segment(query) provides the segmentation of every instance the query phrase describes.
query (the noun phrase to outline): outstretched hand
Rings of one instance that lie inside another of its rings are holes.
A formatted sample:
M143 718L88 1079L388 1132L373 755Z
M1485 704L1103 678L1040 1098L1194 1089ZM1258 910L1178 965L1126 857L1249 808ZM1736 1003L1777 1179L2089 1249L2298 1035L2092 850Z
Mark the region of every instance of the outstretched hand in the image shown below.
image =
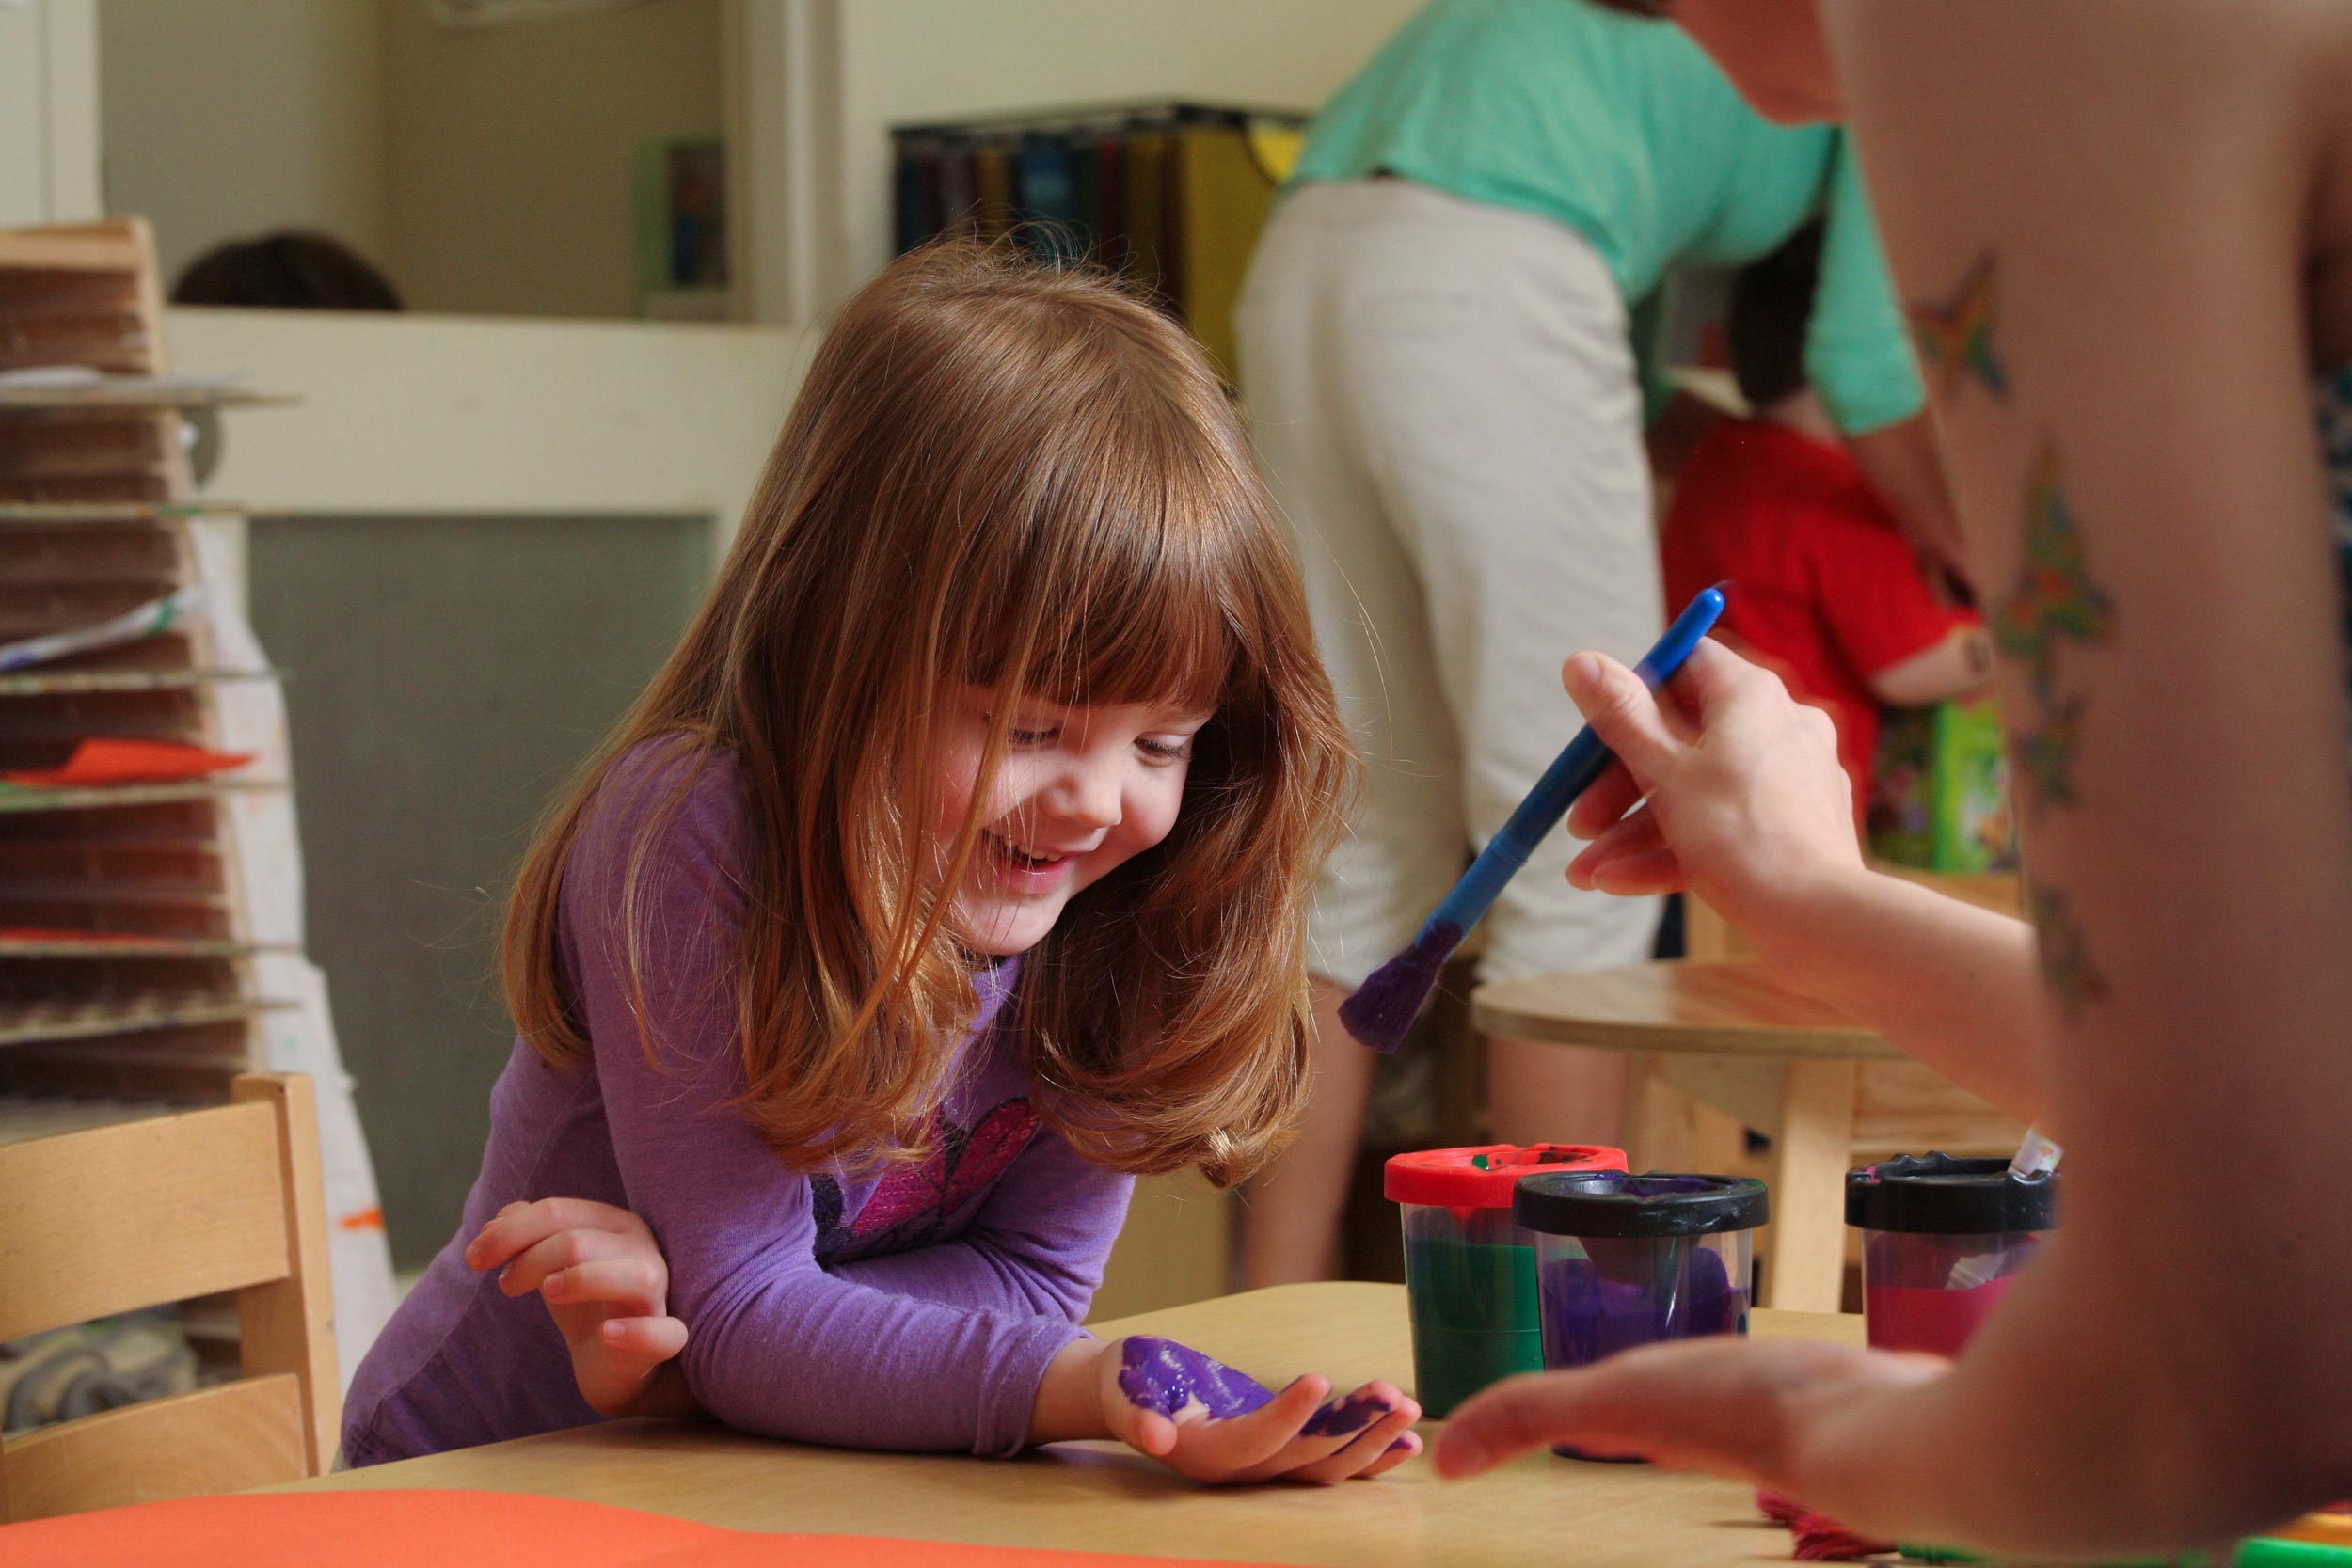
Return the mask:
M1762 1340L1720 1335L1623 1352L1585 1370L1520 1375L1486 1389L1455 1409L1435 1449L1435 1466L1446 1480L1471 1477L1542 1445L1559 1444L1726 1475L1795 1498L1857 1528L1888 1528L1918 1518L1899 1485L1891 1489L1886 1437L1919 1421L1921 1398L1945 1377L1949 1363L1931 1355L1873 1352L1793 1338Z
M1301 1376L1278 1392L1178 1341L1137 1335L1103 1346L1095 1365L1101 1408L1113 1435L1187 1478L1211 1484L1275 1481L1319 1483L1378 1476L1421 1451L1421 1439L1408 1430L1421 1414L1418 1404L1387 1381L1373 1381L1342 1400L1328 1401L1330 1383L1320 1376Z
M698 1409L673 1360L687 1343L686 1324L666 1311L667 1269L659 1244L642 1219L626 1210L585 1199L552 1198L507 1205L469 1243L464 1260L476 1271L499 1268L499 1289L511 1297L538 1292L570 1350L576 1381L589 1406L607 1417L691 1415Z

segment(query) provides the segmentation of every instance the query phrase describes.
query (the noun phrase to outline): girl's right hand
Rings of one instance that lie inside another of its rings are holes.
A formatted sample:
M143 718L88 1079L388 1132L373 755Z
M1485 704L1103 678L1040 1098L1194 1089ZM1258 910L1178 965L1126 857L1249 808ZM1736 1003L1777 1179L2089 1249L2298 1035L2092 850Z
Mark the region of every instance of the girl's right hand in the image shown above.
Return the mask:
M1827 883L1866 872L1851 811L1851 786L1837 756L1836 727L1825 712L1795 702L1778 676L1710 640L1700 641L1677 678L1654 696L1626 665L1585 651L1568 658L1562 674L1569 695L1618 759L1571 810L1568 830L1590 842L1568 867L1571 883L1622 895L1690 890L1769 951L1776 916Z
M580 1393L602 1416L691 1416L699 1410L675 1360L687 1341L686 1324L666 1312L667 1263L645 1223L629 1211L586 1199L553 1198L509 1204L488 1222L466 1248L465 1260L475 1271L498 1268L501 1291L516 1298L536 1291L567 1343Z

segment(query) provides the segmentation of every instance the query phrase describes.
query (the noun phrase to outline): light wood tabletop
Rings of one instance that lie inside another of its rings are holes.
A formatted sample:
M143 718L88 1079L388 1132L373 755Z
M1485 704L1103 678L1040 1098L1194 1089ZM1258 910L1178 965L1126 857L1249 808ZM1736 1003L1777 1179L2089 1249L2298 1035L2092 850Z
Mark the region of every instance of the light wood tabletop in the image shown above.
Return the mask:
M1758 1517L1748 1487L1641 1465L1574 1462L1541 1452L1472 1481L1446 1484L1420 1459L1377 1481L1327 1487L1197 1488L1117 1445L1065 1444L1013 1461L846 1452L750 1438L711 1425L627 1421L323 1477L278 1491L388 1487L489 1489L600 1501L742 1529L867 1535L989 1544L1114 1551L1225 1560L1334 1565L1510 1564L1544 1551L1596 1568L1693 1568L1788 1560L1788 1534ZM1343 1388L1381 1375L1409 1387L1411 1366L1405 1291L1399 1286L1350 1283L1280 1287L1097 1324L1104 1337L1145 1331L1181 1338L1270 1382L1316 1370ZM1860 1318L1756 1310L1752 1332L1861 1343Z
M1877 1035L1828 1005L1788 986L1753 958L1662 961L1564 974L1547 974L1479 986L1472 997L1473 1021L1487 1034L1578 1046L1650 1053L1687 1053L1724 1056L1816 1057L1847 1060L1901 1059L1901 1053Z

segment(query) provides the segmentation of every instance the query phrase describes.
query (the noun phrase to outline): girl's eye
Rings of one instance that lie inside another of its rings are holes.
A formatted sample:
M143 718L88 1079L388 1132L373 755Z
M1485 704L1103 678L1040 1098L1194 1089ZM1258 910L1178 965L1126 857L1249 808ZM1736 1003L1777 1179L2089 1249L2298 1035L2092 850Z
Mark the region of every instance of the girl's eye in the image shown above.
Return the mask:
M1141 749L1155 759L1171 762L1187 758L1190 752L1191 745L1189 738L1172 741L1145 737L1136 742Z
M1050 743L1058 735L1058 727L1025 728L1015 725L1008 731L1009 741L1015 746L1041 746Z

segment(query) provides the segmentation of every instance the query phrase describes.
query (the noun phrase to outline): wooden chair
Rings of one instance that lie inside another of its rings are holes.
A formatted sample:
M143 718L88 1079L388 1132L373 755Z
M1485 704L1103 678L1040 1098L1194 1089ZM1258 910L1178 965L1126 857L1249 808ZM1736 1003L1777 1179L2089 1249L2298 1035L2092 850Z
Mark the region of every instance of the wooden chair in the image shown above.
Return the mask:
M241 1075L229 1104L0 1146L0 1340L224 1291L238 1291L243 1375L239 1380L38 1429L0 1445L0 1522L137 1502L235 1490L318 1476L333 1460L340 1420L340 1395L331 1323L318 1132L310 1082L301 1075Z

